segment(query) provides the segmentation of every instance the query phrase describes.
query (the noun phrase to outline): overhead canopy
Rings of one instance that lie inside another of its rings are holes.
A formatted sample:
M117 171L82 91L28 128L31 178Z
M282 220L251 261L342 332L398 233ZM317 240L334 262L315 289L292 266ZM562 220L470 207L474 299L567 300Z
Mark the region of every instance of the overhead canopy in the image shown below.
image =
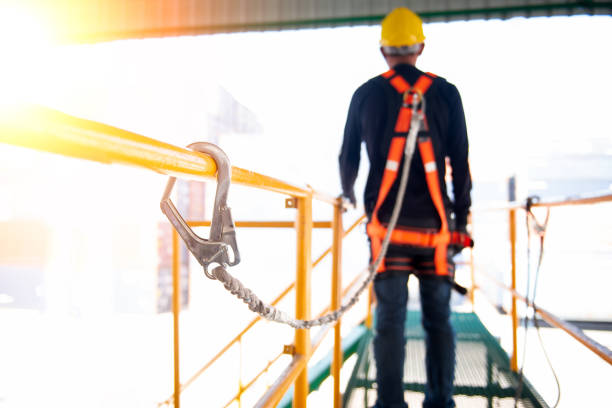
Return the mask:
M388 0L175 0L13 0L14 4L27 7L53 35L63 42L73 43L105 41L119 39L156 37L249 31L276 30L378 24L384 15L394 8L400 6L407 6L422 16L425 21L445 21L500 18L588 14L612 14L612 1L496 0L414 0L410 1Z

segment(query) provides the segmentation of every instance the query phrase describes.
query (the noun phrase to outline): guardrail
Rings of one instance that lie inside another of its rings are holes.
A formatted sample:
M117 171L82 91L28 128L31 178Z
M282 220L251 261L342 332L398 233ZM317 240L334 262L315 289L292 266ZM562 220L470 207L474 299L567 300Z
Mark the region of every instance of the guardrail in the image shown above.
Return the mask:
M483 271L476 269L477 272L508 292L512 294L511 312L513 347L511 358L511 369L518 372L518 362L517 357L518 353L517 334L518 327L517 306L517 299L523 302L528 306L533 307L534 311L540 315L544 320L553 326L563 330L606 362L612 365L612 351L588 336L579 328L572 324L567 322L535 304L516 290L517 256L516 250L517 234L516 213L520 210L526 211L526 203L514 201L504 205L486 209L482 208L478 211L508 211L509 217L509 233L511 265L511 283L509 287ZM577 196L561 199L533 202L530 207L550 208L566 206L587 205L592 205L600 203L612 202L612 194L602 194L598 195ZM472 276L472 292L480 289L475 283Z
M201 180L215 178L216 168L214 160L208 155L179 147L111 126L65 114L49 108L29 105L0 110L0 142L92 161L142 167L164 175ZM316 262L331 253L333 258L331 304L328 310L335 310L340 306L341 294L341 239L360 223L363 217L346 232L342 228L342 214L346 205L339 199L314 190L309 187L301 187L280 180L243 169L232 167L231 176L232 182L289 196L288 205L296 208L296 222L238 222L236 227L295 227L297 240L296 281L279 296L278 301L294 287L296 293L295 318L304 320L311 319L310 300L310 280L313 263L311 257L312 229L316 227L332 228L333 234L333 244ZM279 401L290 385L294 382L294 407L305 407L308 390L307 362L329 328L329 324L321 330L312 343L309 329L295 330L294 358L282 377L269 390L260 402L259 406L272 406ZM180 408L180 391L193 382L194 376L181 386L179 371L179 313L180 309L179 250L178 234L174 231L172 240L173 260L172 265L173 277L174 387L172 401L175 407ZM341 403L339 388L339 371L341 363L340 323L336 323L335 331L334 359L332 373L335 383L334 406L339 407ZM312 222L312 203L313 199L333 205L334 215L332 222ZM244 331L233 340L239 341ZM207 225L193 221L192 225ZM254 320L245 330L253 326ZM211 361L200 371L205 370ZM242 385L238 397L243 390Z
M114 163L141 167L166 175L201 180L215 178L216 165L210 156L165 143L114 127L68 115L51 109L34 106L29 106L10 112L0 111L0 142L103 163ZM296 280L283 291L273 303L278 303L293 288L296 292L295 318L305 320L311 318L310 301L310 279L312 268L326 256L332 253L332 288L330 310L338 309L341 301L341 239L363 221L362 217L345 232L342 227L342 214L345 205L337 198L250 171L232 167L232 182L290 196L290 204L295 206L297 213L295 221L245 221L236 223L238 228L254 227L295 228L297 237ZM274 406L282 397L291 384L295 384L293 407L305 407L308 391L307 362L331 327L327 325L311 340L309 330L295 330L294 359L258 403L258 407ZM163 403L173 402L175 407L180 407L180 392L189 385L233 344L240 342L243 335L258 321L258 316L211 360L184 384L179 381L179 285L178 234L174 231L172 245L174 254L173 261L174 371L174 394ZM516 289L516 211L526 208L522 203L512 202L495 210L509 211L512 278L510 288L498 282L512 294L513 352L511 358L511 368L517 372L517 331L518 325L516 301L521 300L532 306ZM612 365L612 352L583 333L579 329L539 307L534 309L549 323L564 330ZM332 246L313 262L311 256L312 228L331 228L333 236ZM334 407L340 407L339 372L341 366L340 321L335 326L332 372L334 379ZM551 207L593 204L612 201L612 194L533 203L533 207ZM333 221L316 221L312 219L312 200L321 201L332 205L334 209ZM228 404L240 397L243 391L269 367L269 362L267 367L244 387L240 384L238 393ZM207 226L207 221L191 221L190 226ZM473 284L473 291L480 288ZM368 323L371 315L368 311Z
M235 344L240 343L245 334L253 328L263 317L257 316L246 325L242 330L185 382L181 386L181 393L193 383ZM238 221L234 224L239 228L294 228L296 222L286 221ZM270 365L278 359L283 353L281 353L272 360L244 386L239 378L238 392L223 406L227 407L235 401L239 401L242 394L250 388L259 377L269 369ZM270 304L274 306L284 299L296 286L295 280L281 291ZM334 352L339 353L334 361L340 361L333 378L339 378L339 372L341 363L341 340L338 333L335 337ZM313 269L332 253L339 254L340 248L334 249L335 244L327 248L312 264ZM335 237L333 242L336 243L349 234L364 221L365 215L355 221L347 230L343 232L342 237ZM320 221L313 223L313 228L333 228L333 232L342 231L340 224L337 229L333 222ZM271 405L274 399L276 403L282 397L285 390L281 388L269 393L266 398L271 398L266 404ZM328 307L318 313L317 317L321 316L331 310L339 308L338 299L334 300ZM339 288L341 276L332 276L332 293L336 294ZM188 225L194 227L210 226L211 221L187 221ZM342 292L342 296L346 295L362 276L360 273ZM170 405L174 398L173 394L157 406ZM337 390L338 399L340 396L339 382L335 381L334 385ZM173 259L178 256L178 252L173 252ZM293 367L299 367L299 362L294 362ZM333 270L334 275L340 271ZM177 259L176 264L180 263Z

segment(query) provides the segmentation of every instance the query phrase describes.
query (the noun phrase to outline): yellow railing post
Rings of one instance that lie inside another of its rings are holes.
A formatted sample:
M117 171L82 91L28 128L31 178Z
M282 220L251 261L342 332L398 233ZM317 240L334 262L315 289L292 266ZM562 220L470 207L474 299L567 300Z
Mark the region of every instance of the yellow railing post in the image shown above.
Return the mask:
M304 197L297 197L297 216L296 223L297 245L296 286L296 318L304 320L310 319L311 312L310 308L311 294L311 275L312 263L311 252L312 230L312 193ZM293 408L305 408L309 389L307 365L304 365L304 369L299 373L294 385ZM299 355L309 358L311 345L310 338L310 331L307 329L296 329L295 334L295 352Z
M340 197L334 207L334 212L332 224L333 228L332 255L332 271L331 294L331 310L336 310L340 307L342 286L342 274L341 272L343 228L342 221L342 200ZM341 318L335 323L334 334L334 347L331 372L334 379L333 392L333 408L340 408L342 401L340 390L340 370L342 365L343 355L342 357Z
M509 212L509 228L511 256L511 287L514 292L516 289L516 210L512 209ZM517 300L515 295L513 292L511 310L512 328L513 350L511 358L511 369L516 372L518 371L518 362L517 331L518 327L517 308Z
M174 338L173 342L174 356L174 408L180 408L180 396L179 351L179 325L180 303L180 260L179 239L177 231L173 228L172 233L172 287L173 292L172 301L173 323L173 330Z
M365 325L368 329L372 329L373 325L373 309L374 297L372 284L370 284L368 289L367 300L367 312L365 321Z
M474 314L475 310L475 293L477 286L475 276L475 270L474 257L473 250L474 249L470 248L470 269L471 285L471 289L469 292L469 299L472 306L472 311Z
M518 322L516 306L516 221L516 208L511 207L509 213L508 227L510 234L510 249L511 279L510 286L512 289L512 304L511 308L512 328L512 355L510 359L510 369L516 373L518 370L518 342L517 338ZM508 201L512 202L516 201L516 176L511 176L508 182Z
M242 408L242 395L244 391L243 378L243 354L242 335L238 343L239 347L239 371L238 376L239 374L238 395L238 408Z
M471 288L469 292L469 299L471 303L472 308L472 312L475 312L475 293L476 289L475 270L473 248L470 248L470 270ZM470 232L472 236L474 236L473 221L471 212L468 216L468 224L470 227Z
M102 163L131 165L171 176L199 180L214 178L217 168L213 158L205 154L182 148L111 126L68 115L52 109L34 106L27 106L8 116L0 117L0 142ZM232 182L294 197L298 207L296 223L297 241L296 318L310 320L311 272L313 265L311 255L312 228L329 228L329 222L314 223L312 219L312 199L339 206L337 198L247 170L232 167ZM294 407L305 407L309 389L306 366L313 350L321 344L325 332L311 344L309 330L296 330L295 339L296 356L287 371L286 381L280 381L271 390L269 400L277 403L291 383L295 383ZM174 394L163 403L170 404L174 399L174 407L180 407L180 393L227 350L227 346L182 386L180 382L179 345L179 318L181 306L180 293L180 258L178 233L173 232L172 241L173 258L172 263L173 290L172 310L173 316ZM248 222L243 226L258 227L266 226L287 227L291 223L281 222L257 222ZM343 236L353 230L366 216L362 216ZM373 298L370 288L370 305ZM291 285L282 295L291 290ZM261 401L268 401L266 396Z
M514 372L518 372L518 349L517 332L518 328L517 307L517 299L515 295L516 291L516 209L512 207L509 211L509 234L511 257L511 287L513 292L511 306L512 332L513 349L510 363L510 367ZM508 198L510 202L514 202L516 199L516 176L512 176L508 181Z

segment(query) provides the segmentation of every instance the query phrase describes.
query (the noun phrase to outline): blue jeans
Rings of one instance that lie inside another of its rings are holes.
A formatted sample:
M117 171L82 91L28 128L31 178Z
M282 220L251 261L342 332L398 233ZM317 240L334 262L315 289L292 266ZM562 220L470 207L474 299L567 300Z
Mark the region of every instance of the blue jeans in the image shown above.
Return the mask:
M406 340L404 334L408 294L407 284L409 275L400 274L384 278L381 276L373 282L377 301L375 335L373 342L377 376L376 380L378 398L375 408L407 408L404 398L403 379ZM422 313L422 323L425 333L426 356L425 360L427 379L423 408L451 408L456 406L452 398L455 362L455 334L450 322L450 306L451 286L450 282L441 278L425 276L419 279L420 297Z

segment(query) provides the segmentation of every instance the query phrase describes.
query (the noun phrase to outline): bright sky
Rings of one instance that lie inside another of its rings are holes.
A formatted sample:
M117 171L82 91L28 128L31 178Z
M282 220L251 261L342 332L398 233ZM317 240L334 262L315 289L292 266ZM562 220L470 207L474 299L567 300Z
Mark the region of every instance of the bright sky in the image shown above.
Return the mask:
M333 193L337 191L336 160L349 101L352 93L359 84L386 69L378 50L379 29L375 27L346 28L239 34L126 41L51 49L33 46L36 31L26 38L23 50L12 46L8 52L17 60L15 65L3 64L0 83L3 87L73 114L109 123L180 145L206 137L200 123L190 118L206 109L206 94L216 82L229 90L239 101L256 113L264 126L264 138L256 140L246 156L243 151L229 152L234 164L269 173L281 169L297 183L308 183ZM612 54L608 52L612 30L611 17L584 17L580 16L426 24L426 48L418 67L445 77L458 86L464 101L471 143L471 158L475 179L504 177L520 168L525 149L540 150L554 149L589 152L592 137L611 141L612 127L607 119L607 96L612 94L612 81L607 80L612 68ZM230 141L224 140L228 149L234 149Z
M15 12L2 18L27 33L19 43L6 34L0 46L8 63L0 65L0 100L11 103L16 97L36 101L82 117L89 118L182 146L208 137L203 117L211 110L219 84L257 115L264 128L262 136L221 138L220 143L235 165L335 194L339 193L337 158L351 93L363 82L387 69L378 51L379 27L364 27L236 34L123 41L81 46L50 47L47 41L39 41L44 29L36 26L34 17ZM595 150L612 155L612 125L607 118L612 85L612 54L607 52L612 34L612 18L579 16L425 24L426 49L417 66L446 78L458 86L463 98L470 138L472 171L475 180L502 180L514 173L525 174L527 156L555 151L587 153ZM367 170L361 171L361 184Z

